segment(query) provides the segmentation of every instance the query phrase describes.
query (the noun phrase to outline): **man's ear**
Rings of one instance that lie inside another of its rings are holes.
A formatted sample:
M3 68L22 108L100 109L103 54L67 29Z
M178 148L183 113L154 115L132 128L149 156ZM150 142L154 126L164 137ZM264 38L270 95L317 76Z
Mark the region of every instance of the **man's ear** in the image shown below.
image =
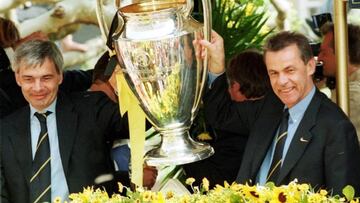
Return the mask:
M60 75L60 79L58 84L60 85L63 81L63 72L61 72Z
M309 74L309 75L313 75L315 72L316 67L316 63L314 58L312 58L308 61L307 65L307 69L309 70L307 70Z
M19 85L17 86L21 86L20 75L19 76L19 71L17 71L19 70L15 71L15 77L16 83Z

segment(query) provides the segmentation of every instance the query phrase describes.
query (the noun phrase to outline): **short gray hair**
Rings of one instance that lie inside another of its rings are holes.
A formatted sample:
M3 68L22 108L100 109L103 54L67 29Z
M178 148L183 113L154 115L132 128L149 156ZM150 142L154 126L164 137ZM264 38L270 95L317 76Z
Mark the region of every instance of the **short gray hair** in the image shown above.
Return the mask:
M63 57L61 52L58 47L54 43L50 41L38 40L32 40L22 44L16 48L14 55L13 64L13 68L15 72L19 72L20 65L25 65L28 67L34 67L38 65L42 65L47 58L52 61L55 65L56 71L61 75L63 71Z

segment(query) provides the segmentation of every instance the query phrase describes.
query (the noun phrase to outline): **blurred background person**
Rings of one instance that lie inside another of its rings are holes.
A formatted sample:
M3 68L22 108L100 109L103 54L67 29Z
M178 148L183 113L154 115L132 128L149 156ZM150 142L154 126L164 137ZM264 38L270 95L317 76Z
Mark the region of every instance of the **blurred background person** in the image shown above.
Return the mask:
M203 178L206 177L209 181L212 187L218 184L223 185L225 180L226 181L231 184L235 180L241 164L242 158L247 141L248 135L236 133L238 132L220 130L213 130L211 126L207 126L213 141L210 143L215 151L214 155L204 160L184 165L184 169L187 177L193 177L196 181L195 185L200 184ZM262 54L255 50L247 50L235 56L231 59L227 68L226 73L228 80L228 91L232 100L238 102L244 102L247 100L254 100L262 98L270 88L270 84L266 68Z
M350 119L356 128L357 132L358 139L360 142L360 106L358 103L360 100L360 40L360 26L349 24L348 27L348 68L349 90L350 114ZM318 59L320 61L323 63L323 72L324 76L329 77L336 77L336 69L337 71L336 63L335 48L334 29L334 25L331 23L325 23L321 28L321 32L323 36L323 40L321 44ZM331 97L332 101L336 102L336 91L334 88L331 92Z

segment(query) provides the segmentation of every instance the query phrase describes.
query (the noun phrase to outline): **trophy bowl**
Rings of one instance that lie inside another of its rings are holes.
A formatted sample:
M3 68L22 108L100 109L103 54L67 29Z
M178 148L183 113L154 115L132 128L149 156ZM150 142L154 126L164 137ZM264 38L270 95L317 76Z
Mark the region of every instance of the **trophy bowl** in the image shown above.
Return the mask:
M162 136L162 140L160 146L148 152L145 158L146 163L153 166L166 165L176 165L188 163L204 159L212 155L214 151L210 145L194 141L189 135L189 129L197 112L207 75L207 61L196 57L196 48L192 42L200 36L204 36L204 27L187 14L186 4L163 1L153 1L129 5L118 10L118 17L121 24L113 38L115 43L116 54L123 69L125 79L139 102L148 119Z

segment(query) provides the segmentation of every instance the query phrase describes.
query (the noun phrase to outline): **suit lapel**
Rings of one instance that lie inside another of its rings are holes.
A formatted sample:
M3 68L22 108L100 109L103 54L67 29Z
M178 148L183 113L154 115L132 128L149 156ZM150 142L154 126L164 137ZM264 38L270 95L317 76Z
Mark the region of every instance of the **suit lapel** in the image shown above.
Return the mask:
M15 135L11 136L9 136L13 146L16 158L26 179L26 183L29 184L31 174L32 166L32 155L31 142L30 119L30 109L31 108L27 107L21 110L17 113L16 120L14 120L14 126L13 126L16 133Z
M59 144L59 148L61 156L64 172L67 177L69 163L69 159L73 148L75 138L77 134L76 134L78 118L78 114L74 110L74 106L66 97L61 94L59 94L56 106L56 112L57 128Z
M271 103L271 105L266 105L268 113L261 115L258 119L259 126L256 126L257 129L251 129L257 131L254 134L258 135L255 142L257 146L252 154L252 158L251 177L255 178L260 168L268 150L272 143L281 118L282 112L284 106L279 99L275 99L276 103Z
M251 170L252 177L256 177L257 174L263 161L270 146L273 141L275 132L277 130L279 122L279 116L268 116L270 117L262 118L263 123L264 123L268 124L259 130L259 135L256 142L258 145L255 152L253 154L253 160Z
M278 183L281 183L298 161L301 157L305 150L307 146L311 141L313 135L310 131L316 123L316 117L319 107L321 103L321 93L316 90L314 97L310 103L296 131L292 140L285 158L285 160L281 169L278 181Z

